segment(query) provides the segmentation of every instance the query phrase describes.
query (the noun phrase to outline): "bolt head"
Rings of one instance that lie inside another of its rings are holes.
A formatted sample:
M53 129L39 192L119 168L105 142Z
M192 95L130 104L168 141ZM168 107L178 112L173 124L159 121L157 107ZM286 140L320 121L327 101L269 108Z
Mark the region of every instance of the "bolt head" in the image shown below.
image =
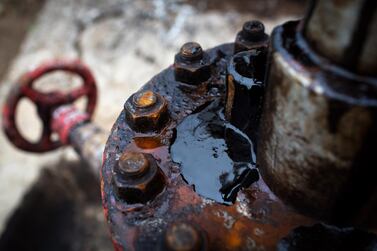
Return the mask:
M122 155L114 169L113 178L114 189L118 198L130 204L141 203L145 203L153 199L157 195L162 192L165 186L165 176L157 164L153 156L149 154L143 153L126 152Z
M165 125L168 120L169 116L168 111L168 104L166 100L159 94L149 90L143 91L133 94L127 101L124 106L126 120L129 126L135 131L144 133L149 132L155 132L161 130Z
M209 55L205 52L203 52L202 47L198 43L194 42L190 42L183 45L179 53L175 54L174 68L175 78L177 81L193 85L197 85L209 79L211 74L210 69L210 59Z
M242 30L238 32L236 38L234 46L235 52L236 53L243 51L246 51L254 49L265 50L266 52L269 44L269 36L265 32L265 28L262 22L256 20L252 20L244 23Z
M255 20L251 20L253 21L248 21L244 23L242 31L246 34L244 35L250 35L251 40L252 39L254 35L255 36L263 35L265 30L265 28L262 22Z
M195 42L188 42L183 45L180 50L180 55L184 58L188 60L194 60L201 59L203 55L203 51L202 48L199 43Z
M137 93L133 96L133 101L134 105L140 108L147 108L156 104L157 101L157 97L155 93L149 90L147 91L145 91Z
M202 245L202 238L199 232L195 227L188 223L174 223L169 226L165 234L165 241L167 249L173 251L193 251L200 250Z
M149 161L145 156L144 154L140 153L127 152L123 154L122 155L118 162L119 169L124 176L127 177L139 177L146 173L149 169L150 165Z

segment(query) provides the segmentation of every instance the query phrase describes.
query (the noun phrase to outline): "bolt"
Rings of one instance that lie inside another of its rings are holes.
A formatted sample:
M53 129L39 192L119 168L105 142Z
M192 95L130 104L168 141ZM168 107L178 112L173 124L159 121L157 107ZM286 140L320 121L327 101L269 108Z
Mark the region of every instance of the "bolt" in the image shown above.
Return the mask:
M257 41L261 40L264 36L265 28L262 22L255 20L251 20L253 21L248 21L244 23L242 31L244 37L251 41Z
M201 45L196 42L190 42L186 43L181 47L180 52L181 57L191 61L199 59L201 59L203 55L203 51Z
M141 153L124 153L120 158L118 163L119 169L122 172L125 177L139 177L146 173L149 169L150 165L149 160Z
M168 112L167 101L159 94L149 90L143 91L133 94L127 101L124 106L126 120L129 126L134 130L138 132L150 132L157 131L161 130L168 120L169 116Z
M145 203L153 199L162 192L165 186L165 177L152 155L144 153L130 152L124 152L114 168L113 183L118 198L130 204L139 203Z
M255 20L251 20L253 21L248 21L243 24L242 30L238 32L236 38L235 42L234 47L235 54L242 51L246 51L254 49L263 51L263 54L267 54L267 51L269 43L269 36L265 32L265 28L262 22Z
M203 250L203 237L199 231L192 225L188 223L184 223L174 223L169 226L165 234L165 244L168 250L175 251L192 251Z
M134 95L133 98L133 102L135 105L136 106L140 108L146 108L155 105L157 101L157 98L154 92L148 90L148 91L141 92Z
M197 85L209 79L211 73L210 70L210 58L208 54L202 50L202 48L199 43L193 42L188 42L181 47L180 52L175 55L174 67L175 79L181 82L193 85Z

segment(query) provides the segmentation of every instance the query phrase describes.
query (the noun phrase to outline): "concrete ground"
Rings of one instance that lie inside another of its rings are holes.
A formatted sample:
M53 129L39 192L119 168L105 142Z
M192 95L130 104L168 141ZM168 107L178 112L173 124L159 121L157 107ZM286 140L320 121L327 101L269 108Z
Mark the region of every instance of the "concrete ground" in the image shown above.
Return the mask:
M295 19L304 13L304 7L301 1L268 0L268 1L208 1L152 0L47 0L43 5L38 2L37 6L40 8L36 21L29 24L24 32L25 37L21 34L18 36L19 43L22 44L16 56L10 59L10 51L0 86L0 103L3 104L10 87L16 83L17 78L24 72L32 69L44 61L56 58L72 59L79 58L90 67L96 78L99 90L99 100L94 121L108 132L122 109L123 104L130 94L136 92L148 79L173 63L174 55L185 41L199 41L203 48L209 48L222 43L233 41L237 32L248 19L260 19L265 23L268 34L274 26L286 20ZM77 156L69 146L43 155L32 154L19 151L8 142L3 133L0 133L0 231L9 237L11 232L7 232L16 208L20 208L22 198L30 198L36 189L40 193L54 186L53 182L50 185L47 177L66 178L55 183L74 179L76 170L82 168ZM75 187L68 191L86 194L86 197L94 196L94 203L80 204L77 206L89 211L74 217L84 217L89 214L88 220L98 222L90 225L91 230L98 228L101 236L106 236L105 224L101 213L99 189L88 190L81 187L80 181L74 182ZM17 119L24 135L30 139L36 139L41 127L35 114L35 108L27 101L21 103ZM63 74L52 74L38 82L39 89L65 88L67 90L77 85L77 78ZM94 243L93 246L71 245L66 250L111 250L110 244L105 241L96 249ZM5 32L12 31L12 27L17 30L17 22L9 22L5 27ZM17 43L9 43L7 47L0 42L1 50L7 50L10 44L15 47ZM0 30L2 13L6 12L0 2ZM33 0L25 1L25 4L33 4ZM60 190L56 190L56 196L59 196ZM74 195L70 200L78 199ZM94 236L85 236L88 240Z

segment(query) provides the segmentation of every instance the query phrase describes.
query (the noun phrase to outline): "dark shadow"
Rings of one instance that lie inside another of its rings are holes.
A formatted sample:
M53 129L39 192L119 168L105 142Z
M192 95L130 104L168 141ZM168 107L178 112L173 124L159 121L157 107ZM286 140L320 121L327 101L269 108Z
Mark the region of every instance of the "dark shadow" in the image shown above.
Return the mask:
M280 251L299 251L303 250L308 251L334 251L338 250L345 251L372 251L377 250L377 237L375 234L352 228L336 228L338 227L322 224L316 224L312 226L301 226L291 231L288 236L284 238L278 243L277 250Z
M79 251L83 250L100 251L113 250L112 246L103 215L100 194L100 185L97 179L84 164L75 162L64 162L44 168L38 180L26 194L18 207L8 221L4 232L0 239L0 250L5 251L23 250L24 251L49 251L53 250L62 251Z
M28 32L32 27L36 17L46 0L1 0L0 3L0 80L3 78L9 67L13 59L17 54L22 43Z

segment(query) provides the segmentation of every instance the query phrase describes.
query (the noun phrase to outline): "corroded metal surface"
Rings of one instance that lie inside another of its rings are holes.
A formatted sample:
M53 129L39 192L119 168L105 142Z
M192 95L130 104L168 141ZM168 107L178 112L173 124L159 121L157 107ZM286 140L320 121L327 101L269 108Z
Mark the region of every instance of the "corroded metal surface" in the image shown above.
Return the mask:
M257 133L260 117L260 113L263 104L264 84L264 80L266 60L266 51L262 50L255 50L240 52L234 55L231 59L227 69L227 76L226 83L227 89L225 111L225 115L228 121L241 130L246 132L251 139L256 143Z
M130 204L145 203L151 200L161 193L165 186L165 177L152 155L146 153L134 152L125 152L120 158L114 169L113 184L118 199Z
M375 165L377 159L373 149L377 147L376 111L377 107L377 78L359 75L333 64L317 55L297 32L299 22L289 22L275 29L272 36L271 61L269 72L264 110L261 124L257 158L264 178L269 187L282 199L307 214L341 224L353 224L376 228L376 184L375 179L377 172Z
M225 90L226 68L233 53L234 44L226 44L207 51L210 57L212 75L210 79L196 86L188 85L176 81L174 75L174 68L170 67L153 78L143 87L142 91L151 90L166 98L171 121L159 132L141 134L133 131L125 120L125 111L121 113L114 125L105 149L101 180L102 196L105 213L116 250L163 250L166 246L166 232L170 225L179 222L189 222L202 232L206 243L198 249L213 250L274 250L278 241L285 236L295 227L313 223L311 219L296 213L274 196L261 179L246 189L239 191L234 204L228 206L200 196L182 177L180 166L172 161L170 154L170 146L174 141L176 126L180 123L189 115L201 109L213 101L225 102ZM119 197L113 184L114 170L121 155L128 152L139 152L151 154L156 161L166 177L166 187L158 196L145 203L127 203ZM202 175L212 175L205 168Z
M289 250L298 243L306 248L310 243L304 233L318 230L318 222L307 215L342 224L353 224L375 230L376 188L373 150L377 147L376 116L376 79L369 76L361 76L332 64L315 53L305 41L302 27L295 21L276 28L272 40L271 62L268 78L268 90L260 139L258 131L263 94L266 57L269 37L264 33L263 23L246 22L233 44L227 44L205 51L197 43L191 42L184 45L175 57L174 65L154 77L138 92L128 99L110 134L103 157L103 167L101 171L101 189L104 208L115 250L274 250L278 247ZM103 131L87 121L94 108L90 101L96 98L94 81L74 65L65 65L64 70L76 72L85 80L83 87L66 96L54 91L46 97L32 89L32 82L42 74L60 67L37 71L13 93L4 111L6 128L12 127L15 144L24 150L45 151L58 147L60 143L71 143L86 161L98 168L99 161L98 149L102 149ZM25 96L35 102L45 127L41 141L35 146L21 140L14 121L14 115L18 100ZM89 95L88 115L63 106L84 95ZM52 131L59 133L60 141L49 142ZM373 244L376 238L373 234L362 234ZM354 232L336 229L336 234ZM87 81L94 85L94 89L86 87ZM302 213L296 211L287 205L292 205ZM258 149L258 163L254 156Z
M373 0L319 0L312 1L311 8L306 18L306 25L302 27L304 30L304 34L313 48L321 55L335 63L355 72L376 76L377 72L376 70L377 58L376 51L372 48L376 45L377 39L376 31L377 21L377 2Z
M65 145L69 144L70 139L69 137L73 129L79 125L86 123L91 119L88 114L80 111L71 105L64 105L54 110L52 117L51 130L57 134L61 143Z
M69 143L76 151L80 156L89 166L97 177L97 179L100 175L100 167L101 169L103 151L108 135L108 133L97 125L93 123L83 123L85 124L80 124L75 127L73 127L69 134Z
M90 71L85 65L78 61L52 61L44 64L32 71L28 72L21 77L18 83L15 84L4 105L3 110L3 129L11 142L20 149L31 152L44 152L56 149L63 144L61 141L50 138L53 132L51 125L53 118L53 112L59 107L63 105L71 104L76 100L82 97L87 97L87 102L85 110L89 119L93 114L97 98L97 91L94 78ZM27 98L33 102L37 107L38 115L42 121L43 127L42 135L37 143L30 142L23 137L19 130L19 126L25 126L16 124L16 110L19 103L22 98ZM47 93L43 93L35 89L32 85L36 80L44 75L55 71L64 71L79 75L83 81L83 85L67 94L59 91L55 91Z
M131 96L127 101L124 106L126 119L131 128L136 131L143 132L157 131L163 127L169 118L167 107L167 101L160 94L149 91L142 91Z
M203 50L199 44L195 42L188 42L181 47L180 52L175 55L174 66L175 79L181 82L193 85L197 85L209 79L211 74L210 69L210 60L209 55L205 52Z
M243 51L249 51L247 50L257 49L264 52L265 56L268 50L269 42L269 36L265 33L265 29L264 24L257 20L253 20L245 23L243 26L242 30L237 33L236 39L234 45L234 49L236 53Z

